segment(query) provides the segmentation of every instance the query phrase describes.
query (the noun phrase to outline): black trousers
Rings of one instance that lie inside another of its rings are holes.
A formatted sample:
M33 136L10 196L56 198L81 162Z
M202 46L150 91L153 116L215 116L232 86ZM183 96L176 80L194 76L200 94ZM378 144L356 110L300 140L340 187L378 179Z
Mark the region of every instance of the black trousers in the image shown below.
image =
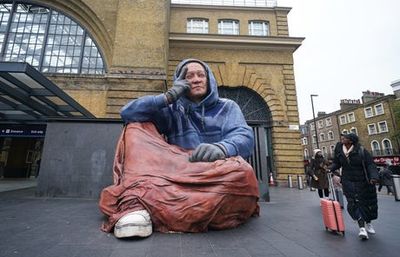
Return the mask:
M327 197L329 196L329 189L318 189L318 194L320 198L323 198L324 194L326 198Z

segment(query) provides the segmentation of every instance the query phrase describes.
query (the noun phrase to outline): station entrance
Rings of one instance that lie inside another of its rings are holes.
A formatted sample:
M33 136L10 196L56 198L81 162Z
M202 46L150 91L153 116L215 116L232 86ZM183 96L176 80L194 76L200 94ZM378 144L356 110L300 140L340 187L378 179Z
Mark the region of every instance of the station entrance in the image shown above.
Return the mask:
M35 178L39 175L39 171L41 159L41 155L43 146L46 126L44 125L0 125L0 178Z

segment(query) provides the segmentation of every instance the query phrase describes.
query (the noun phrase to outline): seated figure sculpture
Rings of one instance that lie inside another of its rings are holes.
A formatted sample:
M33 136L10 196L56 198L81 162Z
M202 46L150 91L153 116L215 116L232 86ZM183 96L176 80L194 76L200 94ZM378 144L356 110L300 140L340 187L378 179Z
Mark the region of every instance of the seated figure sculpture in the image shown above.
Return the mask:
M165 94L141 97L130 102L121 109L121 116L126 125L118 143L113 166L114 183L102 191L99 204L100 209L108 217L101 229L107 233L113 230L116 238L131 237L146 237L151 235L153 230L163 232L203 232L209 229L225 229L235 227L245 222L248 218L259 214L258 197L258 184L252 168L244 159L250 156L254 146L254 136L251 128L247 125L239 106L233 101L218 97L217 84L211 69L206 63L195 59L185 59L178 65L175 72L173 85Z

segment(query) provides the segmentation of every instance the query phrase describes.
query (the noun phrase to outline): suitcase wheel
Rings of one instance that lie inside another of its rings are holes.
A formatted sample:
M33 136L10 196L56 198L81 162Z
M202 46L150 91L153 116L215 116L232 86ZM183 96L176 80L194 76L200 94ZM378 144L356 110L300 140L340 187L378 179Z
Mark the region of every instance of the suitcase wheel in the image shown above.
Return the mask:
M342 236L343 238L345 236L345 232L343 231L335 231L337 234Z

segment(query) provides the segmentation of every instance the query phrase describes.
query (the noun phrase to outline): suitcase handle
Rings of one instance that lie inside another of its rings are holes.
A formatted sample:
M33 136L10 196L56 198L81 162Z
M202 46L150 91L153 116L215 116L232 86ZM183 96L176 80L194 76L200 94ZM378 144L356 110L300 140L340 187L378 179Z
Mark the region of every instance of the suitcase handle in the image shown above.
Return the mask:
M328 171L330 172L327 172L328 181L329 185L329 188L333 196L333 200L332 198L331 200L337 201L335 192L333 182L332 176L332 172Z

